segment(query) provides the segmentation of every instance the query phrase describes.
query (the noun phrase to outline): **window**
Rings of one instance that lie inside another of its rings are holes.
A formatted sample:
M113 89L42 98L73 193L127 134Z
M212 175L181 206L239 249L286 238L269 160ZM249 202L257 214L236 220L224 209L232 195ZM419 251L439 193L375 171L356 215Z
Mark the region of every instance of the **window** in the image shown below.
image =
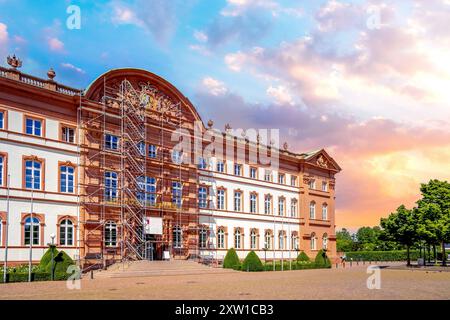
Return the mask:
M327 250L328 248L328 237L326 233L325 233L322 238L322 245L323 249Z
M154 145L149 145L149 151L148 156L153 159L157 157L157 147Z
M60 227L60 235L59 239L60 245L65 246L72 246L74 243L74 227L72 221L68 219L66 219L61 222Z
M283 198L279 198L278 205L279 216L284 216L285 210L285 199Z
M265 233L264 240L264 248L267 249L271 249L272 237L271 233L270 231L266 231Z
M41 188L42 164L40 161L34 160L26 160L25 163L25 187L28 189L40 190Z
M63 126L62 128L61 126L61 137L64 142L71 143L75 143L75 129L70 127Z
M30 118L26 118L26 134L37 136L42 136L42 120Z
M295 176L291 176L291 186L297 186L297 177Z
M5 129L5 113L4 111L0 111L0 129Z
M5 156L1 155L0 156L0 186L2 186L4 185L4 181L5 177L4 178L5 171L4 171L6 164ZM1 225L0 228L1 230Z
M114 202L118 197L118 174L115 172L106 171L108 172L105 172L105 200L109 202Z
M298 216L297 212L298 214L298 210L297 207L298 209L297 201L296 199L291 199L291 217L296 217Z
M322 184L322 191L327 192L328 190L328 185L326 181L323 181Z
M251 193L250 196L250 213L256 213L257 211L257 194L253 193Z
M2 230L3 222L1 218L0 220L0 244L4 243L2 241Z
M315 233L312 233L311 236L310 245L310 249L312 250L316 250L317 248L317 239Z
M257 179L257 168L251 167L250 170L250 178L255 179Z
M285 175L283 174L279 174L278 176L279 184L285 184Z
M39 219L35 218L34 216L32 220L30 216L25 220L24 229L24 244L26 245L30 245L30 241L33 245L39 245L40 241L40 223ZM30 231L33 230L32 232Z
M200 248L207 248L207 238L208 233L206 229L204 228L202 228L199 233L199 242Z
M105 137L105 148L111 150L118 150L119 138L119 137L110 134L106 134Z
M225 168L224 163L223 161L218 161L217 164L217 171L221 173L224 173L225 172Z
M265 199L264 204L265 204L264 209L265 214L271 214L272 212L272 197L269 195L265 195Z
M250 245L251 249L257 249L257 234L256 230L252 229L250 236Z
M309 183L309 188L311 189L315 189L316 188L316 184L315 180L310 180Z
M199 158L199 160L198 169L205 170L207 169L207 163L205 159L203 158Z
M235 164L234 167L234 174L237 176L241 176L242 174L242 165L238 164Z
M148 206L155 206L156 204L156 178L152 177L144 177L142 176L138 178L138 185L140 189L140 190L137 194L138 199L143 205Z
M199 208L207 208L207 188L205 187L199 187L199 196L198 194L199 202Z
M223 228L219 228L218 233L218 243L217 245L219 249L225 249L225 232Z
M116 247L117 245L117 227L116 223L110 221L106 223L105 228L105 243L106 247Z
M266 181L271 182L272 180L272 172L269 170L265 170L264 179Z
M141 154L144 158L145 156L146 151L145 153L146 147L145 142L141 141L137 144L137 147L139 151L140 155Z
M175 204L176 207L180 208L182 205L182 186L181 182L175 181L173 181L172 184L172 203Z
M326 203L325 202L322 206L322 220L328 220L328 207Z
M242 209L241 204L242 196L242 192L238 191L235 191L234 194L234 211L241 211Z
M74 178L75 168L72 166L67 166L65 165L60 167L60 192L65 193L74 193Z
M172 150L172 156L171 154L172 162L175 164L180 165L182 163L183 159L183 153L180 151L176 150Z
M315 219L315 213L316 205L314 201L313 200L310 204L310 219Z
M298 250L299 246L298 238L297 234L293 232L291 235L291 248L294 250Z
M221 210L225 210L225 190L223 189L218 189L217 194L217 209Z
M285 246L285 242L284 244L285 237L283 231L280 231L279 234L279 249L282 250L286 248L284 248Z
M236 229L235 231L234 238L235 249L240 249L241 247L241 233L240 229Z
M173 229L173 248L182 248L182 230L180 226L175 226Z

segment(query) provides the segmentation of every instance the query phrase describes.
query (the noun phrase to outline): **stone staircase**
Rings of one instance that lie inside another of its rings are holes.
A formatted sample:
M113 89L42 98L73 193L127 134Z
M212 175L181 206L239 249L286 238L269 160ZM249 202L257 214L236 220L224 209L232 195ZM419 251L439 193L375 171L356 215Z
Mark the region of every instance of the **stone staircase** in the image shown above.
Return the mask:
M204 265L194 261L184 260L172 260L170 261L137 261L125 263L118 263L111 266L106 270L102 270L94 272L94 279L111 278L123 278L144 277L163 276L186 275L209 274L216 274L231 273L235 271L218 267L212 267Z

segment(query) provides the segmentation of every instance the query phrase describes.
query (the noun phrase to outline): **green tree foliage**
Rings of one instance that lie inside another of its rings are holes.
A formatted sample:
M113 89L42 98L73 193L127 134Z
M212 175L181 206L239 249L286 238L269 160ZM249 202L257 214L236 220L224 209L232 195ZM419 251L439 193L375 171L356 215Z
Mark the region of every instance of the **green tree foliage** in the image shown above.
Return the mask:
M331 268L331 262L326 254L326 253L323 249L319 250L315 258L315 263L317 267Z
M55 281L56 280L62 280L67 278L67 271L68 267L75 264L73 260L64 251L60 251L54 258L53 269L52 271L52 263L50 260L48 263L46 267L45 266L45 271L51 274L53 272Z
M347 229L344 228L340 231L336 232L337 250L339 252L353 251L354 243L351 235Z
M59 252L56 248L56 246L51 246L51 248L47 249L47 250L42 257L39 264L40 269L44 270L51 260L52 256L52 250L54 259L58 254Z
M233 269L238 265L240 264L240 261L235 249L234 248L230 248L232 249L229 249L224 259L223 266L223 268L232 269Z
M246 257L243 263L242 264L241 270L246 271L263 271L264 267L260 259L257 254L253 251L251 251Z
M406 246L407 252L407 265L410 266L410 249L415 243L418 239L418 228L419 224L418 217L415 210L409 210L402 204L395 212L390 214L389 218L381 218L381 224L385 237Z
M416 210L420 220L419 233L420 237L429 244L440 244L442 252L445 252L445 243L450 241L450 185L447 181L431 180L426 184L422 184L420 190L423 198L418 201L418 207ZM446 265L445 253L442 259L442 264Z

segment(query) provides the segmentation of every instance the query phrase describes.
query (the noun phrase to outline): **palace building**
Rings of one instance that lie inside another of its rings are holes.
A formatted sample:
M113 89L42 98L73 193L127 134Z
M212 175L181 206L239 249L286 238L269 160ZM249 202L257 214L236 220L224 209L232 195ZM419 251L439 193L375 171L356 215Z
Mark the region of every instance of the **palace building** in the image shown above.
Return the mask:
M83 92L55 82L56 74L51 68L45 79L22 73L19 69L22 63L17 57L8 57L9 68L0 67L0 263L4 260L6 249L8 266L27 263L31 253L33 263L37 263L52 241L86 268L102 267L123 260L200 259L216 262L224 259L227 249L234 248L242 259L253 249L262 259L294 259L302 250L312 258L321 249L326 249L330 258L336 258L335 213L335 176L342 169L324 149L306 153L297 153L289 150L287 143L280 147L272 141L265 143L260 138L236 137L228 124L224 132L214 129L212 120L205 125L191 102L169 82L150 72L138 69L118 69L109 71L99 77ZM250 155L255 150L264 150L269 157L277 158L277 167L252 161ZM213 143L221 147L210 153L198 153L194 145L205 151ZM191 147L179 150L180 141Z

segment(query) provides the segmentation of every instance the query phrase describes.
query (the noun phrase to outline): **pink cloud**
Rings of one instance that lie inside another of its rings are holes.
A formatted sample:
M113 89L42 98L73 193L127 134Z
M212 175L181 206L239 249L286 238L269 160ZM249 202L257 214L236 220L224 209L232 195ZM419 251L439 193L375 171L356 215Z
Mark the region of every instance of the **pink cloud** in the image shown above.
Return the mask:
M51 51L60 52L64 52L64 44L62 41L55 37L50 37L48 40L48 44Z

